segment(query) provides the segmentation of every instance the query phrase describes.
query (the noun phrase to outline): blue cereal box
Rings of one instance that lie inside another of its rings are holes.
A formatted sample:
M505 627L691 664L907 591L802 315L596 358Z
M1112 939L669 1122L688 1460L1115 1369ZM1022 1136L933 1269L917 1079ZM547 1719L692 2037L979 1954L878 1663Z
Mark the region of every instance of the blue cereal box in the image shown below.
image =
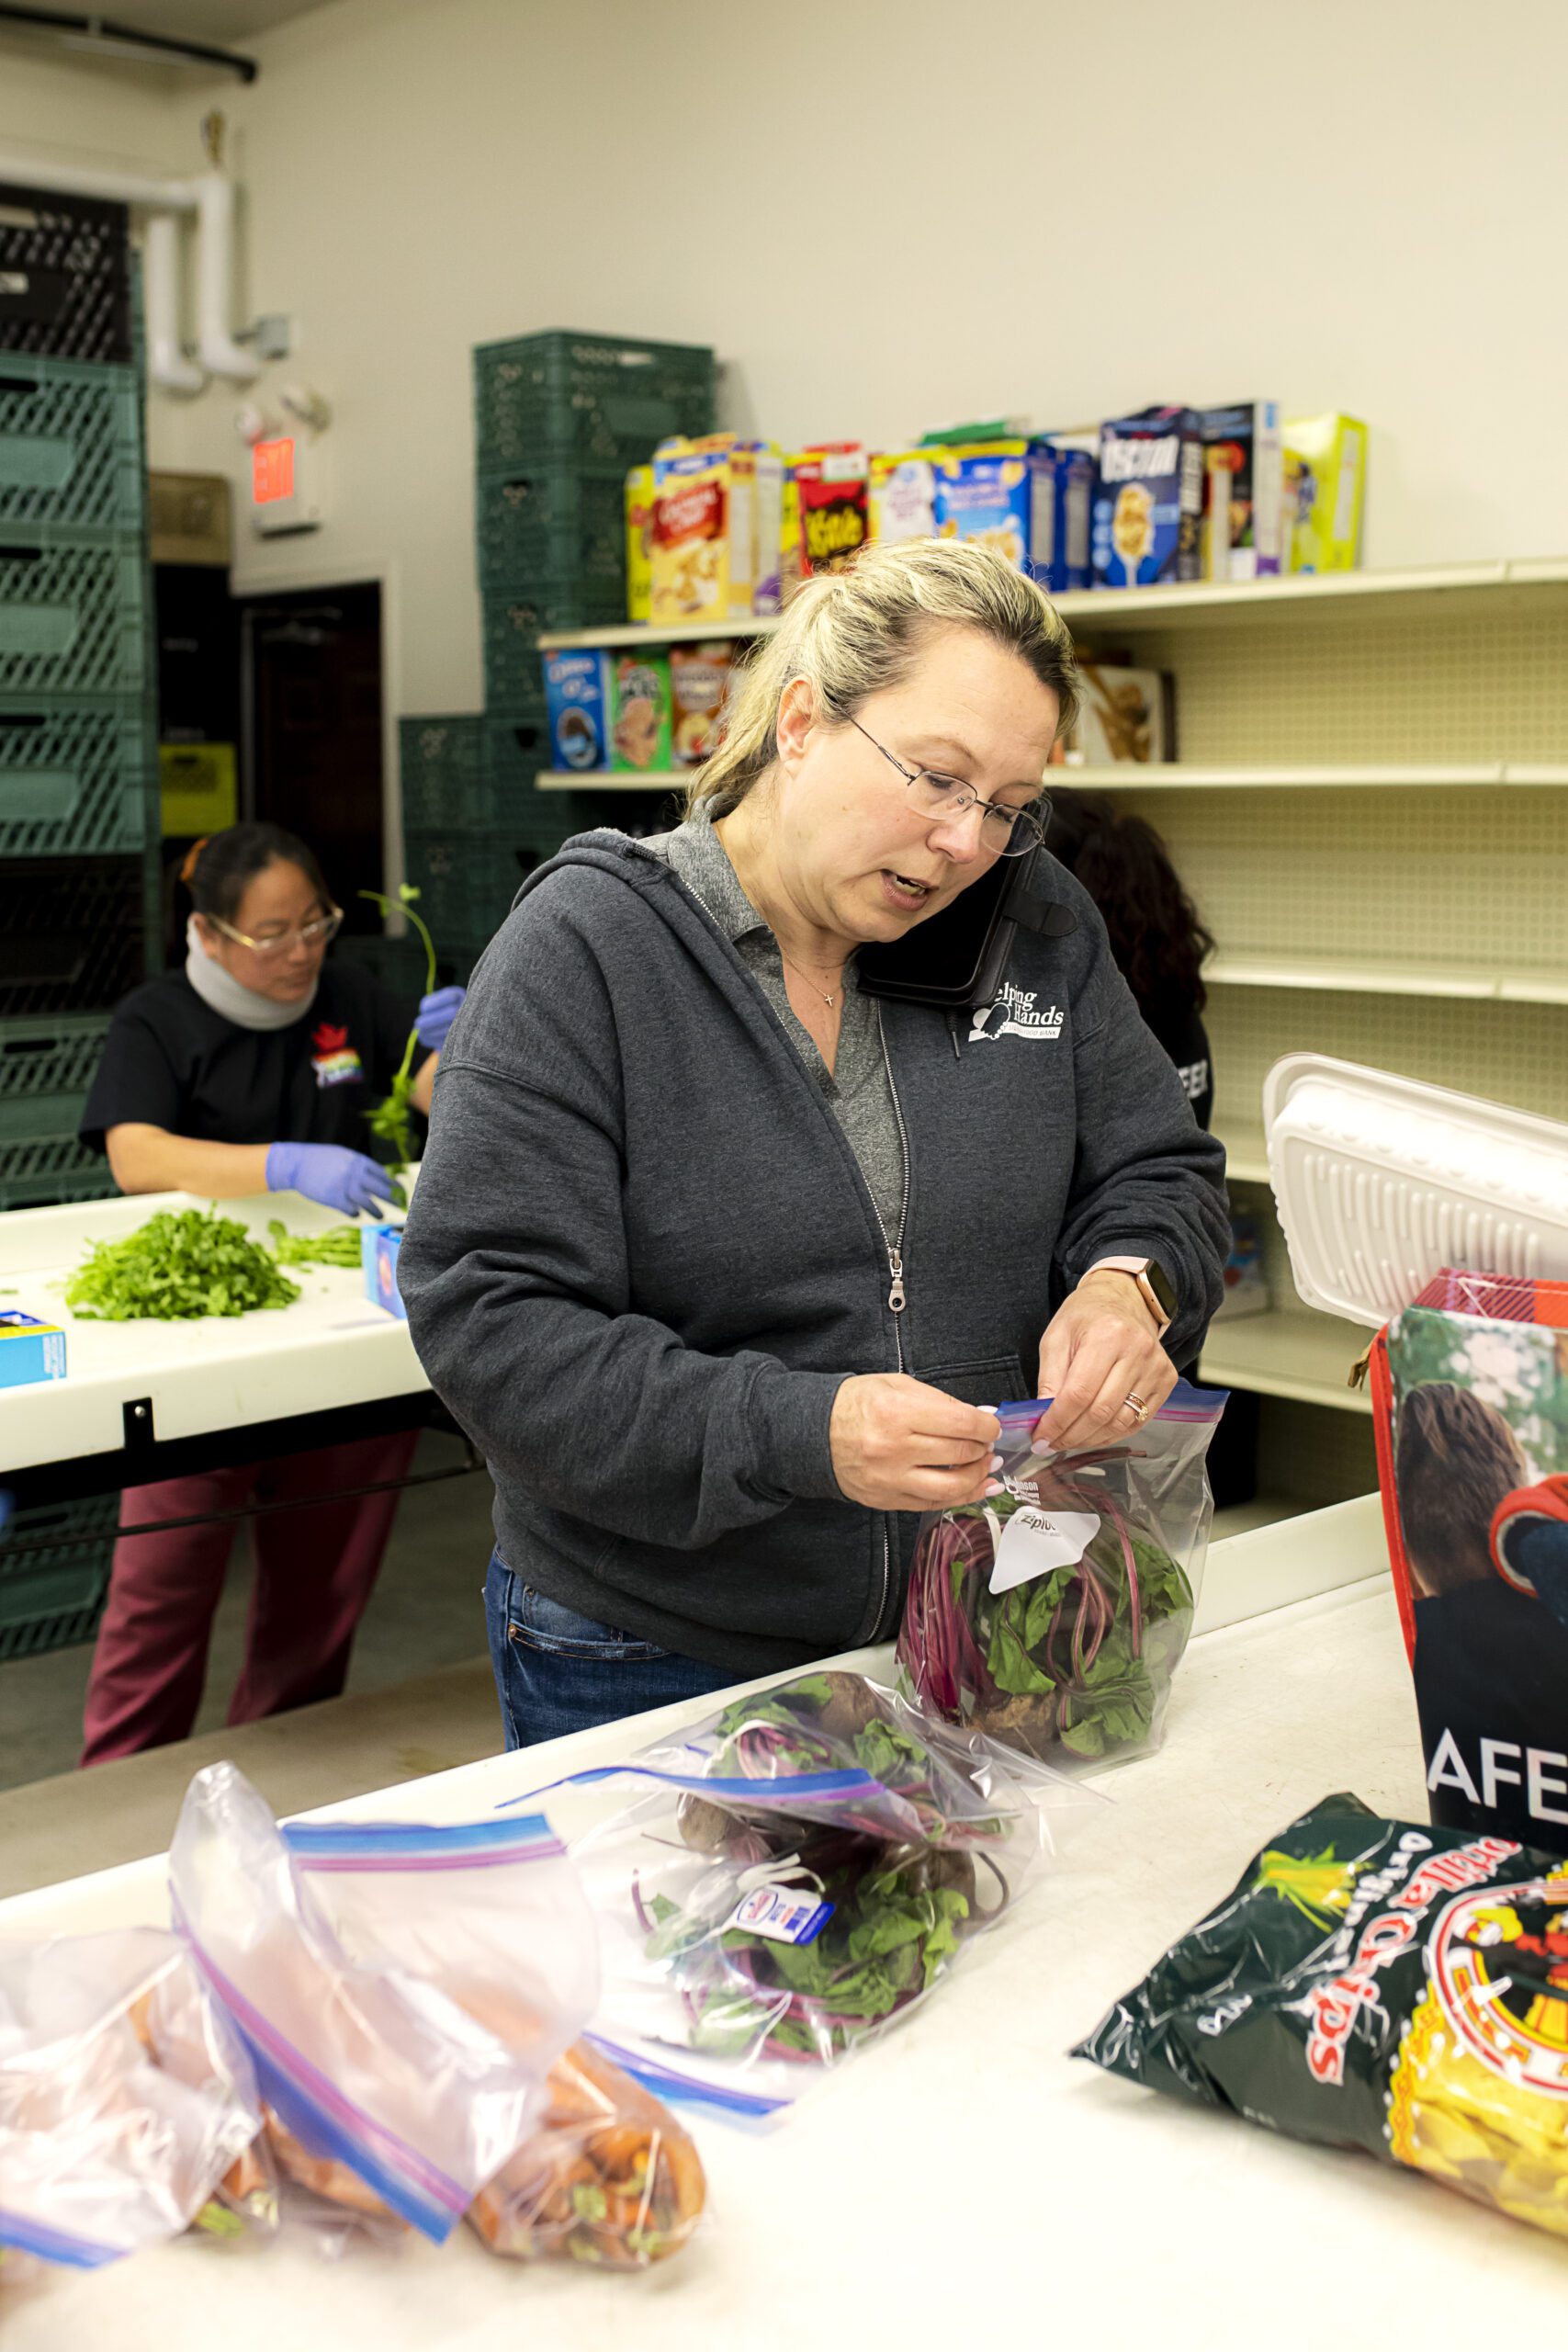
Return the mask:
M17 1311L0 1312L0 1389L65 1378L66 1370L66 1343L63 1329Z
M1031 443L1020 438L937 455L934 469L933 513L935 536L989 544L1021 571L1028 569L1030 558L1031 501Z
M397 1283L398 1258L403 1228L400 1224L382 1222L367 1225L361 1228L361 1255L365 1291L370 1300L399 1319L407 1321L406 1311Z
M545 656L545 677L552 765L558 771L589 772L608 766L610 681L605 655L590 650L553 650Z
M1262 401L1199 412L1204 469L1201 533L1202 577L1218 582L1249 581L1281 571L1283 450L1280 403Z
M1118 588L1198 579L1201 575L1200 526L1203 484L1203 452L1198 414L1187 407L1160 407L1101 424L1092 520L1093 586Z
M1091 583L1090 526L1096 468L1094 456L1082 447L1044 435L1031 451L1030 572L1035 581L1053 594L1087 589Z

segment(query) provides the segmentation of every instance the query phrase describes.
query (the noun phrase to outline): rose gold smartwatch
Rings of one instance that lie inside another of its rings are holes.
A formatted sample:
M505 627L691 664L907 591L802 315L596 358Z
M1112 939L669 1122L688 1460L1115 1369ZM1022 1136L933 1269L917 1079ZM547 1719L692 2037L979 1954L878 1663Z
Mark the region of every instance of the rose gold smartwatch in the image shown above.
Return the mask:
M1154 1318L1157 1333L1162 1336L1173 1319L1177 1306L1175 1293L1162 1268L1150 1257L1113 1256L1101 1259L1089 1268L1089 1272L1114 1271L1126 1274L1134 1282L1145 1303Z

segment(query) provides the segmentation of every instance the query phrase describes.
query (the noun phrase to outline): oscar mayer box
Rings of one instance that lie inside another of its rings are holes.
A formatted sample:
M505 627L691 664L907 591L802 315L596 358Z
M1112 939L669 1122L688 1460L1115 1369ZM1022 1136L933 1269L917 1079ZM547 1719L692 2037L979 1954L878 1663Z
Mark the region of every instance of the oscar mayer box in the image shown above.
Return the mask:
M799 524L799 563L802 575L840 569L853 557L867 537L869 460L862 444L819 444L798 454L792 461Z
M731 673L731 645L722 642L675 646L670 650L672 761L677 767L700 766L722 739Z
M611 770L621 772L661 770L671 766L671 664L666 651L638 650L607 655L609 707L608 729Z
M651 546L655 471L651 463L632 468L626 474L625 497L627 596L626 612L630 622L647 622L652 618L651 593L652 587Z
M928 448L897 453L874 453L870 459L868 485L868 537L875 544L896 543L935 535L935 453Z
M1284 428L1284 553L1287 569L1313 572L1352 569L1359 565L1367 460L1367 427L1360 420L1337 413L1308 419L1287 420Z
M1282 455L1280 405L1274 401L1258 401L1199 412L1204 469L1201 533L1202 576L1213 581L1246 581L1280 571Z
M695 441L676 438L664 443L655 451L651 603L654 623L724 621L752 615L754 542L755 451L732 434L719 434Z
M1195 579L1201 576L1199 528L1202 499L1202 447L1197 413L1189 408L1154 407L1127 418L1107 421L1100 429L1091 538L1094 587L1122 587Z

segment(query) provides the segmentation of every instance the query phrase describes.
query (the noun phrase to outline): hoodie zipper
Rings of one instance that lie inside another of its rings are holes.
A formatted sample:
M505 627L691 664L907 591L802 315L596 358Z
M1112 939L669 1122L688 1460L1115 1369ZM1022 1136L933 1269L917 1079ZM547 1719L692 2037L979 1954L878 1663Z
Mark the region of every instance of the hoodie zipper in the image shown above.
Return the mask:
M906 1235L910 1188L910 1157L908 1132L887 1048L880 1001L876 1006L879 1040L901 1143L903 1180L897 1238L890 1238L879 1206L873 1198L873 1206L887 1258L890 1280L886 1304L893 1316L898 1373L905 1371L900 1318L907 1306L907 1294L902 1248ZM874 1641L879 1636L891 1589L890 1543L886 1517L884 1513L882 1577L875 1609L865 1640Z

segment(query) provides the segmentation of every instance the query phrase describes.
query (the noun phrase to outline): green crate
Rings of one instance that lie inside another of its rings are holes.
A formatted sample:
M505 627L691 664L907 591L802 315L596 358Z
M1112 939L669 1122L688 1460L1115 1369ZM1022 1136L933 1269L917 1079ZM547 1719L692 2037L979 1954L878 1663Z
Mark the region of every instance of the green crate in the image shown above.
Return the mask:
M141 386L133 368L89 364L0 352L0 538L12 526L41 526L140 541L146 530L146 477L142 450Z
M411 931L404 938L392 938L383 933L341 934L331 951L335 960L366 970L412 1009L425 991L426 969L424 949L417 935Z
M400 767L404 826L417 831L451 826L482 827L493 821L496 808L489 774L486 720L477 714L405 718L399 721Z
M108 1027L109 1015L100 1012L76 1015L55 1015L36 1021L16 1020L0 1023L0 1124L7 1110L19 1100L85 1094L100 1061Z
M440 948L457 956L461 949L490 937L504 919L526 866L512 831L500 828L464 831L449 826L434 830L405 830L405 879L420 889L419 910Z
M702 435L714 430L716 368L712 348L553 331L476 347L473 355L476 465L481 471L555 463L628 466L648 460L658 442L673 435Z
M512 584L494 583L486 589L482 610L483 666L486 706L491 714L536 709L543 693L542 670L537 640L540 631L578 629L625 622L624 596L617 588L543 575Z
M542 692L534 707L518 707L506 714L486 719L486 765L497 820L514 828L519 820L525 822L538 805L549 797L536 791L536 777L551 767L548 718Z
M625 468L518 468L481 473L476 479L475 528L478 574L481 585L550 577L613 589L624 617L626 582Z
M157 966L158 870L156 861L146 856L85 856L0 860L0 1021L26 1023L110 1009Z
M0 700L0 857L66 855L138 851L159 837L151 707L128 700L68 700L40 697Z
M0 533L0 697L73 695L147 696L152 687L152 632L150 623L150 581L144 549L107 542L84 543L45 535L36 528Z
M76 1135L85 1098L79 1094L38 1100L26 1098L0 1103L0 1206L9 1209L112 1195L117 1190L106 1156L83 1145Z
M39 1654L90 1640L95 1634L107 1589L120 1498L113 1493L66 1503L26 1508L17 1513L0 1547L0 1660Z

